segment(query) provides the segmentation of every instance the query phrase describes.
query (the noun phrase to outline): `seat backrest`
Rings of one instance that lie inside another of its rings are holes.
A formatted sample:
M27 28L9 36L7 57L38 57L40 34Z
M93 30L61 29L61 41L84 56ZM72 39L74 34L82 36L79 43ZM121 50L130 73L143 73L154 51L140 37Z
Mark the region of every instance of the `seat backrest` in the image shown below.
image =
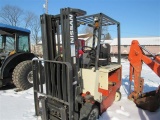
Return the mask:
M100 47L99 61L99 65L108 65L110 62L110 45L108 44L101 44Z
M108 58L109 55L110 57L110 45L108 44L101 44L100 47L100 54L99 58Z

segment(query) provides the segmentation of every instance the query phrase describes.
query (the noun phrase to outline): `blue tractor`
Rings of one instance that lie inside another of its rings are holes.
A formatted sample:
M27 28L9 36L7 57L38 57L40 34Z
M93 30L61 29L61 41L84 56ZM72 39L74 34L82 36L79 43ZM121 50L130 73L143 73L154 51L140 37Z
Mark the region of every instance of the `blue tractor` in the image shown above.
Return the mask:
M32 73L32 60L35 56L36 58L35 54L31 53L30 42L30 30L22 28L4 24L0 23L0 87L1 87L10 83L14 83L15 86L21 90L25 90L28 89L33 86Z

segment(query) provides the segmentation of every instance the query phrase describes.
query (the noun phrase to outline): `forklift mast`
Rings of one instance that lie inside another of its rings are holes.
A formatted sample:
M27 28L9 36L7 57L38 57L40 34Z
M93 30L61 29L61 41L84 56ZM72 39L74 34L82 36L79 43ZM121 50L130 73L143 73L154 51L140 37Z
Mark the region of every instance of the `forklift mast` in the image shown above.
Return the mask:
M42 33L42 37L44 61L44 65L45 73L44 71L46 82L46 94L49 95L53 96L52 99L47 99L48 103L49 102L53 100L57 102L55 106L60 107L61 105L61 109L57 115L57 119L59 117L65 120L69 119L69 120L73 119L73 115L75 119L75 115L76 116L74 112L75 111L74 104L75 102L73 98L75 98L74 94L73 85L72 85L74 81L78 81L78 77L79 65L78 53L79 46L80 45L76 44L78 39L77 32L77 22L76 17L79 16L84 15L87 13L85 11L78 9L65 8L60 10L60 14L58 15L50 15L44 14L40 16L41 22ZM39 108L39 104L35 104L36 110L36 115L39 115L38 108ZM38 86L39 83L34 83L34 89L37 90ZM53 116L49 118L51 119L56 119L54 116L54 111L51 113ZM43 115L43 119L47 119L46 116L49 116L44 114ZM33 67L33 75L37 75L36 74L34 70L34 65ZM42 85L41 87L41 94L44 91ZM35 98L35 103L36 103L40 102ZM37 63L38 65L37 61L34 61L35 66ZM42 80L42 78L41 77L40 80L40 84ZM36 76L33 77L38 79ZM36 95L37 94L35 91L35 97ZM50 61L54 61L55 62L50 62ZM58 110L56 109L55 109L56 112ZM43 71L39 71L40 73ZM43 100L42 98L42 102L43 104ZM52 102L49 104L53 104ZM68 114L65 113L67 112Z
M86 12L79 9L64 8L66 9L60 9L60 14L55 16L53 15L49 15L45 14L41 15L41 20L42 36L43 48L43 52L44 60L55 60L59 57L63 56L63 62L68 62L73 66L73 72L74 70L76 74L77 72L78 64L75 63L79 63L79 59L75 56L79 56L78 55L79 44L76 44L78 40L77 27L77 22L76 17L87 14L86 13Z

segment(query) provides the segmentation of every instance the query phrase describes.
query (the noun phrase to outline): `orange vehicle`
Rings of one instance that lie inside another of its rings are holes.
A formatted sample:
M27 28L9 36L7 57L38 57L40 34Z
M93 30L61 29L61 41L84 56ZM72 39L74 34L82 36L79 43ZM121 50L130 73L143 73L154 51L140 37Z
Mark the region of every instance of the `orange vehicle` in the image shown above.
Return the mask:
M147 93L143 93L143 90L144 80L141 76L142 66L143 62L151 68L155 73L157 75L160 77L160 56L156 55L154 55L143 47L141 46L137 40L133 40L131 45L129 54L128 59L130 63L130 81L134 80L134 91L127 97L130 99L134 100L137 106L143 109L151 111L155 111L159 108L160 102L160 86L156 91L152 91ZM144 51L145 51L151 54L152 58L149 57L145 55ZM131 89L131 83L130 85L130 91Z

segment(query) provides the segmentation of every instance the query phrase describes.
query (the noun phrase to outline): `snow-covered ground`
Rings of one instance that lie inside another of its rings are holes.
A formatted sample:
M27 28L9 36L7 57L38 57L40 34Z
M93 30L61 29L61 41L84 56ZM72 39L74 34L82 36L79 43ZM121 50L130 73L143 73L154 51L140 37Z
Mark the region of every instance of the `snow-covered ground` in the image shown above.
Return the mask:
M35 115L34 108L33 89L34 88L32 88L28 90L19 92L15 92L15 88L7 88L5 87L0 89L0 120L40 120L40 117L36 117ZM135 104L127 99L129 82L129 64L127 60L122 60L122 65L123 69L122 76L122 85L120 89L121 93L122 93L122 97L121 101L117 102L114 102L112 106L104 113L100 116L99 120L160 120L160 108L158 111L154 112L150 112L137 108ZM150 91L156 89L160 82L160 78L153 73L148 66L144 65L143 64L142 76L145 80L144 88L144 92Z

